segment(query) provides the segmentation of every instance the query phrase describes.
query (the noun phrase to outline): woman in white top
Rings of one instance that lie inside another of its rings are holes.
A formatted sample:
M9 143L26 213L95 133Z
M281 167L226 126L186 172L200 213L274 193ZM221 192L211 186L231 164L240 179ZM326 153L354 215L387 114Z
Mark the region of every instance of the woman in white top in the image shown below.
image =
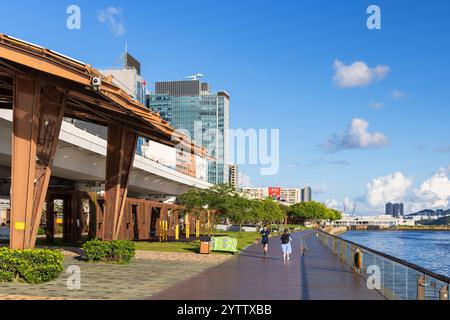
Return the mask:
M290 259L290 255L292 251L291 244L292 239L289 233L288 234L288 229L285 229L284 232L281 237L282 246L283 256L283 261L288 260Z

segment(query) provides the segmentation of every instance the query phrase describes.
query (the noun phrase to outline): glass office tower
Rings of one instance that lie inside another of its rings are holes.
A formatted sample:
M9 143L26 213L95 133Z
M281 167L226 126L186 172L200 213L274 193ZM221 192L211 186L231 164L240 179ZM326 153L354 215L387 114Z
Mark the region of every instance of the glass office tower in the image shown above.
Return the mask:
M185 80L181 81L155 82L155 92L148 95L146 103L149 108L158 113L175 128L185 132L197 145L201 145L207 149L208 154L212 159L208 161L208 182L215 184L228 183L229 176L227 163L228 157L229 102L229 95L224 91L220 91L216 93L211 93L207 83L203 83L198 80Z

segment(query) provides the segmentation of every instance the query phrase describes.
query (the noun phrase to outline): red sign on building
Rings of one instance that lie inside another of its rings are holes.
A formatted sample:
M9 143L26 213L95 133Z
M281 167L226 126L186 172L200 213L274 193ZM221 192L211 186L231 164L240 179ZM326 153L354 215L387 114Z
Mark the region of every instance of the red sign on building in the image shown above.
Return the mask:
M279 201L281 196L281 188L279 187L269 187L268 190L269 197L270 197L275 200Z

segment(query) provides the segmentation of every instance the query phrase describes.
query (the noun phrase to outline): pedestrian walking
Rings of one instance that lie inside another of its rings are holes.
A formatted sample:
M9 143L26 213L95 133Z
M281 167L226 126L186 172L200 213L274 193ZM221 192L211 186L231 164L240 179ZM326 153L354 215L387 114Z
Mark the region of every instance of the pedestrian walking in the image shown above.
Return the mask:
M290 254L292 253L292 249L291 244L292 238L288 232L288 229L285 229L284 232L281 237L281 243L283 255L283 261L290 260Z
M269 230L267 225L264 225L263 229L260 232L262 239L261 237L261 242L263 246L264 256L267 256L268 250L268 246L269 240L270 230Z

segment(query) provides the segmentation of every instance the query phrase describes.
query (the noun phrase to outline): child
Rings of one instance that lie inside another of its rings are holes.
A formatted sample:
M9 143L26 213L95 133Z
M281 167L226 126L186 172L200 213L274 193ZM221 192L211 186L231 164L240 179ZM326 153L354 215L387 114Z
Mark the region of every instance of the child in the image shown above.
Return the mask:
M284 262L287 258L288 261L290 259L290 255L292 251L291 244L292 239L289 233L288 234L288 229L285 229L284 232L281 237L282 247L283 254L283 258Z

